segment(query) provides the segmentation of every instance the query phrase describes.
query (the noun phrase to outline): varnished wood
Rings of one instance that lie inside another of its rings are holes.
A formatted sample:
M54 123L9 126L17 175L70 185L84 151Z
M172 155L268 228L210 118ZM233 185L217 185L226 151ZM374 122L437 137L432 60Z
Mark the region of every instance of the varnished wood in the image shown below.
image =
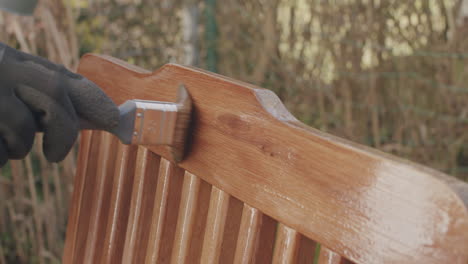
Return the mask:
M152 210L153 206L152 204L155 198L155 193L154 188L158 180L158 175L157 173L159 169L160 157L145 148L139 147L137 155L135 176L134 178L133 187L130 210L123 255L123 263L143 263L145 260L150 232L150 228L152 223L151 218L153 214Z
M227 213L225 227L223 234L223 238L221 248L221 254L219 259L219 263L224 263L229 264L233 263L235 256L235 250L237 243L242 216L243 208L244 203L236 198L230 195L229 203L229 207Z
M210 203L209 208L205 234L203 244L201 259L201 263L214 264L219 262L219 258L221 254L221 250L223 239L224 232L229 204L229 195L221 190L213 186L212 190Z
M211 192L212 186L205 181L201 180L197 199L197 203L194 216L195 220L193 224L193 228L191 236L191 241L187 257L188 263L193 264L198 264L196 263L204 264L200 261L202 249L204 236L207 229L206 225L207 221Z
M184 182L181 201L182 201L178 219L177 226L176 238L174 242L174 246L172 258L172 264L181 263L188 263L187 255L188 256L192 233L194 225L196 212L195 213L200 183L200 179L192 174L187 174Z
M162 159L161 162L155 200L154 205L148 249L149 254L146 254L146 263L150 263L154 264L159 263L169 263L170 261L175 234L181 192L183 180L184 171L176 167L174 163L169 162L168 160Z
M78 229L79 220L79 216L81 212L81 207L83 191L84 186L86 177L85 177L89 159L90 153L92 133L91 131L85 131L81 134L80 147L80 151L81 155L79 155L77 163L77 169L74 186L74 191L72 196L70 209L69 214L69 220L67 226L67 233L63 256L63 263L73 263L75 252L76 241Z
M468 213L460 198L438 179L447 177L438 172L323 133L303 125L290 115L272 92L247 84L196 69L173 65L167 65L153 73L146 71L111 58L89 55L81 60L80 72L103 88L118 105L129 99L173 101L179 84L183 83L191 95L194 105L193 125L187 159L178 165L186 171L170 255L172 263L199 263L204 242L211 189L211 185L231 196L229 207L222 240L220 259L243 259L234 256L236 244L242 246L243 227L241 223L242 207L237 205L244 203L280 222L275 247L259 245L257 252L267 252L259 263L268 263L274 250L274 262L281 263L310 257L301 253L309 251L313 243L308 240L301 240L303 236L316 241L337 254L358 263L465 263L468 258ZM83 163L86 173L78 174L77 185L73 200L69 232L73 237L67 240L65 260L74 261L81 260L78 254L84 252L83 241L86 237L76 230L87 231L90 214L82 209L91 205L85 194L93 194L94 187L84 188L78 186L91 186L96 180L83 174L96 174L96 162L90 158ZM150 151L167 159L171 157L164 147L149 147ZM94 155L92 142L89 151L80 153L80 161ZM275 233L262 227L260 234L271 237ZM268 223L277 223L268 217ZM146 210L153 210L153 205Z
M258 247L255 258L255 263L271 263L273 258L273 251L275 243L276 238L276 234L278 222L266 215L262 213L261 227Z
M345 264L345 259L336 253L327 248L323 246L322 246L320 250L320 252L318 260L318 264Z
M122 257L124 247L130 204L130 200L136 163L136 158L137 148L119 144L118 147L116 157L116 166L114 174L114 181L111 187L111 197L110 206L104 242L102 247L103 253L102 259L99 263L111 264L115 263L119 263ZM97 175L88 175L90 178Z
M299 247L300 235L297 231L290 228L282 224L278 225L278 229L274 251L273 259L272 263L277 264L281 264L296 263Z
M301 235L299 245L297 260L297 264L307 264L314 263L315 256L315 252L317 244L313 241L305 236Z
M105 237L105 232L106 228L109 204L110 204L111 192L108 191L112 185L115 162L115 155L117 147L117 139L110 134L104 132L100 134L101 140L98 154L100 158L101 162L97 164L97 169L96 174L102 176L97 178L94 194L92 198L93 204L89 211L90 213L90 224L88 228L88 236L86 242L86 247L84 257L84 263L96 263L101 261L102 251L98 249L102 244Z
M239 264L252 264L256 263L256 258L260 241L260 233L262 224L263 216L259 210L248 205L244 205L242 216L242 220L240 230L236 247L234 263ZM268 241L262 241L263 243Z
M87 243L90 228L93 212L92 208L94 203L93 199L97 193L95 188L98 180L96 177L84 177L84 185L75 184L83 189L74 191L79 193L79 203L71 205L74 206L80 206L77 218L76 232L74 237L70 237L73 248L71 253L72 257L72 263L83 263L87 246L86 241ZM90 144L89 155L92 156L98 157L101 140L101 133L94 132L92 135ZM98 158L88 160L83 175L96 175L97 169L99 162ZM75 182L82 181L77 176Z

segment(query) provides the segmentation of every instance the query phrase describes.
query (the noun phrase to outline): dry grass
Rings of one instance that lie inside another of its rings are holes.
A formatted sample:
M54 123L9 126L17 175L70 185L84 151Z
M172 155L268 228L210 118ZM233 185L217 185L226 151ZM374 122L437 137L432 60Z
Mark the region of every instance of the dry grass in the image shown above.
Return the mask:
M1 170L0 181L0 232L0 264L7 263L60 263L68 209L68 202L72 189L75 166L75 153L73 153L60 165L48 163L42 155L40 136L32 152L24 161L14 161ZM42 1L34 17L20 17L0 12L0 18L2 30L1 40L24 51L47 57L53 61L74 69L78 61L78 45L74 27L74 18L71 13L70 7L65 6L62 1Z
M216 55L219 73L266 87L276 92L295 115L303 121L317 128L418 162L468 180L468 66L465 70L468 41L466 31L468 24L455 24L455 17L458 13L457 0L437 1L380 1L383 6L373 6L362 0L336 1L292 0L244 1L225 0L217 9L217 38L214 43L207 36L216 36L206 31L211 20L202 16L199 27L200 67L207 67L207 54ZM73 1L87 6L83 8L73 8L66 4L72 1L42 0L34 17L26 19L0 12L0 40L28 52L47 57L72 69L76 68L80 54L84 52L97 52L112 55L150 69L156 68L167 62L183 62L184 39L182 1L127 0ZM75 166L75 151L60 165L48 164L42 156L38 141L33 152L23 161L11 162L0 174L0 263L58 263L61 259L69 200L72 189ZM187 1L203 10L205 1ZM206 52L215 44L216 52ZM408 24L400 23L406 19L415 21Z

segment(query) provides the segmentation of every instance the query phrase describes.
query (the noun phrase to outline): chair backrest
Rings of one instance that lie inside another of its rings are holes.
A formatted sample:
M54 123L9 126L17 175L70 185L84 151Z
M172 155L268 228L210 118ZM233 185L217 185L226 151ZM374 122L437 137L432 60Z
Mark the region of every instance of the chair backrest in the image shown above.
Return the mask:
M468 260L468 213L461 201L448 187L435 178L437 172L334 137L301 124L287 111L277 97L270 91L201 70L170 64L152 73L109 57L87 55L82 60L78 71L102 87L118 105L130 99L174 101L178 85L184 83L194 102L193 124L187 159L177 165L171 162L164 147L131 147L120 144L117 139L107 133L86 131L82 133L78 167L70 212L63 263L315 263L464 263Z

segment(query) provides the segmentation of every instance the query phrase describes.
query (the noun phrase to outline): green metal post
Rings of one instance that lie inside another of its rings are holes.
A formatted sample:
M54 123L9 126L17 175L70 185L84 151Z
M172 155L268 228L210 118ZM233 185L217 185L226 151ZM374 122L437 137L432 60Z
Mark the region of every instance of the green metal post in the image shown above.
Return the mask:
M206 30L205 36L207 45L207 69L213 72L217 72L217 38L218 34L217 30L216 13L216 0L205 0L206 6L205 8L206 24L205 26Z

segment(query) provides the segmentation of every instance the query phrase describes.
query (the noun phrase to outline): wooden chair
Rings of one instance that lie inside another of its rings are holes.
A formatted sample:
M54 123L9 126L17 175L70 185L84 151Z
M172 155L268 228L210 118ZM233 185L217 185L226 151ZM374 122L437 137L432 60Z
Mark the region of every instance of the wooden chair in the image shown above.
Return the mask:
M77 173L69 218L63 263L315 263L348 263L468 263L468 212L459 197L437 178L441 173L332 136L303 125L293 117L271 91L197 69L169 64L152 73L109 57L89 55L82 59L79 72L98 84L118 105L129 99L174 101L178 85L184 83L194 101L193 125L187 159L177 165L168 160L167 150L162 147L131 147L120 144L117 139L107 133L86 131L82 133Z

